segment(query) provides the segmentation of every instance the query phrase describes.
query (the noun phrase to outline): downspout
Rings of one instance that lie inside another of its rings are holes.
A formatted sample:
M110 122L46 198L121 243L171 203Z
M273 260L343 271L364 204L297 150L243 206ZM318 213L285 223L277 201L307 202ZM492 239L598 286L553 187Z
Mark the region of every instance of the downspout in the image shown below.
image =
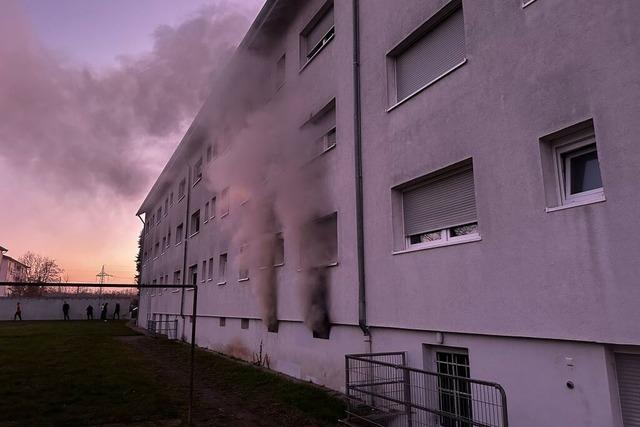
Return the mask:
M354 94L354 133L356 197L356 228L357 250L358 288L358 319L359 325L363 333L367 337L371 336L367 325L366 310L366 289L365 282L364 237L363 190L362 156L361 107L360 54L359 19L359 0L353 0L353 72Z
M184 228L184 238L182 278L182 284L185 285L187 277L187 251L189 231L190 198L191 188L191 167L187 162L187 169L188 173L186 185L187 185L186 204L186 210ZM182 336L184 337L185 322L184 307L185 288L181 288L181 294L180 315L183 320L182 325Z

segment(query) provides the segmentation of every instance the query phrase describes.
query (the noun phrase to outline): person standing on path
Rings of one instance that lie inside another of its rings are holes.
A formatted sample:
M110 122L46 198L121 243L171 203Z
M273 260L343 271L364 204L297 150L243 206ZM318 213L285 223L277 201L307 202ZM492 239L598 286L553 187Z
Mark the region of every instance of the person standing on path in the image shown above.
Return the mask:
M63 310L64 320L70 320L69 315L69 311L70 307L68 303L65 300L62 307Z
M118 303L115 304L115 309L113 315L113 319L115 320L117 316L118 321L120 318L120 304Z
M14 321L18 319L21 320L22 320L21 311L21 306L20 302L17 302L16 309L16 311L14 315Z
M92 305L88 305L86 309L87 319L88 320L92 320L94 319L93 314L93 309Z

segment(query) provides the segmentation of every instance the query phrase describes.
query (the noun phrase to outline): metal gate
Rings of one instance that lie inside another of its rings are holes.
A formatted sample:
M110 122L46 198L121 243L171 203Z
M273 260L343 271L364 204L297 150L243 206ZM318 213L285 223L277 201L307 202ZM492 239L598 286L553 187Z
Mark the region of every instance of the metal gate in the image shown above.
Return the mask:
M349 402L346 423L350 425L368 425L394 427L508 427L507 405L505 391L499 384L480 380L410 368L406 366L406 357L404 352L345 355L346 379L346 392Z
M177 340L178 318L169 320L168 315L163 321L162 315L159 316L159 319L155 319L156 315L151 316L153 317L148 318L147 323L147 329L150 334L156 336L164 336L171 340Z

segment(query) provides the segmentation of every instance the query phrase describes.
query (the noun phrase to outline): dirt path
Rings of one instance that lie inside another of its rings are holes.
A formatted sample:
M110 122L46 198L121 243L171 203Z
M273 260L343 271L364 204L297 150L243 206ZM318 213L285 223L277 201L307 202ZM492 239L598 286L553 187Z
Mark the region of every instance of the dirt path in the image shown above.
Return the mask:
M214 426L237 427L257 426L264 427L300 427L304 426L315 427L325 427L329 424L310 418L296 408L277 403L268 396L257 399L248 399L234 391L233 384L228 384L218 380L211 374L205 375L200 372L196 363L195 384L195 405L193 415L194 426ZM157 373L161 380L173 385L177 397L186 403L189 391L189 369L188 362L183 352L167 351L167 343L159 339L143 336L133 336L129 337L119 337L120 340L140 353L151 365Z

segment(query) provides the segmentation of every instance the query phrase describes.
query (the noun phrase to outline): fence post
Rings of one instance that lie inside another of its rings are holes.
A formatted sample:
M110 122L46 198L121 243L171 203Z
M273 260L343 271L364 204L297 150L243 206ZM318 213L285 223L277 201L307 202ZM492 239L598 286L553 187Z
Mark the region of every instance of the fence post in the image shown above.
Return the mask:
M405 406L405 410L407 414L407 426L410 427L412 426L412 408L411 401L412 403L411 388L411 382L410 371L404 365L402 368L403 376L404 392Z

